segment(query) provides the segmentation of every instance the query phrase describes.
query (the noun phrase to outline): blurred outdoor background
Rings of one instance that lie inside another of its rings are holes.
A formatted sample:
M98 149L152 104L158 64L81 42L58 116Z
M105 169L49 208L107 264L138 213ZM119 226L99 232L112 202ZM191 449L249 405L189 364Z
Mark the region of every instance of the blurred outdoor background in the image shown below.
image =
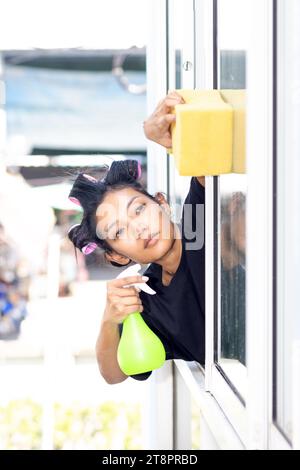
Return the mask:
M81 212L68 199L72 174L79 169L100 177L103 165L111 163L112 159L137 158L142 163L144 183L146 179L146 145L142 130L146 109L146 18L145 2L136 0L120 1L25 1L4 2L1 6L0 62L0 355L0 449L140 449L146 445L147 438L142 406L147 400L147 385L130 379L119 385L109 386L98 373L94 349L105 301L105 281L116 276L120 270L104 265L101 253L96 252L86 257L79 253L77 266L73 247L65 236L71 225L81 220Z
M105 304L106 280L116 277L120 270L104 263L102 254L96 251L85 258L77 249L77 265L73 247L66 237L69 228L81 220L81 210L68 200L72 175L79 169L100 178L106 165L115 159L137 158L143 169L142 184L147 185L146 141L141 127L146 115L146 71L147 15L146 0L112 0L60 1L12 0L1 3L0 59L0 449L142 449L148 447L148 425L151 413L149 402L151 391L150 381L140 382L130 378L121 384L108 385L98 371L95 355L95 345ZM198 427L193 434L197 440Z

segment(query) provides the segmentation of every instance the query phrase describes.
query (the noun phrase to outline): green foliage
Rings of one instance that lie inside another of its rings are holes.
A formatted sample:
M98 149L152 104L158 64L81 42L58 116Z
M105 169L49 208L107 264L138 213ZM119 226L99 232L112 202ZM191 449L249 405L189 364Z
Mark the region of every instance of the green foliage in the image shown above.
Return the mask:
M96 406L85 406L81 403L74 403L67 405L58 402L54 406L54 449L126 449L142 449L141 434L141 419L139 405L118 402L108 401ZM0 408L0 449L40 449L42 440L42 406L30 400L16 400L10 402L7 406Z
M60 404L56 404L55 409L55 419L54 444L55 449L141 449L141 429L140 411L136 405L108 401L97 407L83 407L78 404L74 404L70 407L66 408Z
M28 400L17 400L9 402L6 407L0 407L0 448L3 449L13 450L22 449L26 450L31 449L39 449L41 444L41 423L42 409L40 405L28 399Z
M199 409L194 401L192 401L192 419L191 423L192 429L192 449L195 450L199 450L200 448L201 437L200 428L200 409Z

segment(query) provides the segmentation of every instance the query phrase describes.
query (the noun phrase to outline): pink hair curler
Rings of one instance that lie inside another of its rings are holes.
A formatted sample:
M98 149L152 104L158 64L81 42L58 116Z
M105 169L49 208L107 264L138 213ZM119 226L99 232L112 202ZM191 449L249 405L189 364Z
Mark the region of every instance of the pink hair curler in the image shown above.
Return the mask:
M86 244L88 245L83 246L81 250L83 254L87 255L91 253L96 249L98 245L96 243L92 242L90 243Z
M142 172L142 170L140 162L138 162L138 172L137 179L140 179Z
M68 199L75 204L79 206L81 206L81 205L78 199L74 197L69 197Z
M97 179L87 174L83 174L83 176L87 179L92 182L97 183Z

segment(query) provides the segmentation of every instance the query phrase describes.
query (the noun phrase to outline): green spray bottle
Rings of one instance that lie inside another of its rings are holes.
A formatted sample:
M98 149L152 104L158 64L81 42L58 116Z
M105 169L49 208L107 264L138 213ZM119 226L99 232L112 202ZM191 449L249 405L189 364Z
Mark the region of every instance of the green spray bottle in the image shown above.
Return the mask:
M117 354L117 358L120 369L127 375L131 375L148 372L161 367L166 359L166 353L163 344L156 334L151 330L145 322L140 312L134 312L126 317L123 323L122 335L118 347ZM140 264L136 264L126 269L116 277L118 278L136 275L141 268ZM135 283L129 285L138 287L145 292L152 295L157 293L145 283ZM130 287L128 285L123 287Z

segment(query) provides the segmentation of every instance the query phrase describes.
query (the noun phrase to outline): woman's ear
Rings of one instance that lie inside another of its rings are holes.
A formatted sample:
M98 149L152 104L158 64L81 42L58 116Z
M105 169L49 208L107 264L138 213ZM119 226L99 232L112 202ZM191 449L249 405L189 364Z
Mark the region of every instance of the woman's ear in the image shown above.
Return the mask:
M171 209L165 197L162 192L157 192L155 195L155 199L159 204L165 211L170 217L171 215Z
M107 251L104 255L107 261L116 263L120 265L124 266L130 263L131 262L130 258L127 257L117 253L118 252L112 251L108 252Z

